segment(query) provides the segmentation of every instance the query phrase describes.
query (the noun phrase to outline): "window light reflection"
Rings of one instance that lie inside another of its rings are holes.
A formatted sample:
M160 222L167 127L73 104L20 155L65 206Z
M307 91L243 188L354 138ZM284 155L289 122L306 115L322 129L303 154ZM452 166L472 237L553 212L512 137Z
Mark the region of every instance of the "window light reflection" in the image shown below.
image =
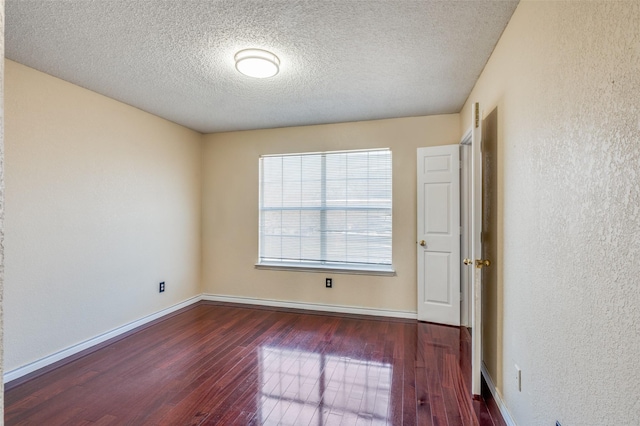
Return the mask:
M297 350L268 347L260 347L259 357L260 389L258 407L260 424L296 425L302 424L322 425L331 419L343 424L357 424L359 419L373 425L390 425L390 417L392 366L389 364Z

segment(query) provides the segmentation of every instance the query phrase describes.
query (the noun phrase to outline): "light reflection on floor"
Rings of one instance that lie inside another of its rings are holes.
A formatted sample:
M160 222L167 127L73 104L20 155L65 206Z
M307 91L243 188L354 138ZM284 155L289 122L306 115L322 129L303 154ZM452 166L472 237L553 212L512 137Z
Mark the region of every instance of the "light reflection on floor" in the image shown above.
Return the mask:
M323 425L332 424L355 425L390 425L388 414L391 400L392 365L388 364L297 350L284 349L265 346L259 349L260 392L258 398L258 417L260 424L273 425Z

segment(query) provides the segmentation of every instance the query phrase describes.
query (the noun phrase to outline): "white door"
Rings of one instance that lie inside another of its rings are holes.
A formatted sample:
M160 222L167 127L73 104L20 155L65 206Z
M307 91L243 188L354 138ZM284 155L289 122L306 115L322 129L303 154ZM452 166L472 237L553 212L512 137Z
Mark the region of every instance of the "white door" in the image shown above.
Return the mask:
M417 152L417 209L418 227L417 244L418 274L418 320L460 326L460 172L459 145L448 145L437 147L419 148Z
M482 269L483 265L481 236L482 232L482 154L481 150L482 136L482 122L480 114L479 104L475 103L473 108L471 149L472 153L471 170L472 181L471 186L471 242L470 259L465 259L465 263L468 263L468 267L473 268L471 275L472 291L472 311L471 316L472 338L472 393L479 396L481 392L482 338L482 298Z

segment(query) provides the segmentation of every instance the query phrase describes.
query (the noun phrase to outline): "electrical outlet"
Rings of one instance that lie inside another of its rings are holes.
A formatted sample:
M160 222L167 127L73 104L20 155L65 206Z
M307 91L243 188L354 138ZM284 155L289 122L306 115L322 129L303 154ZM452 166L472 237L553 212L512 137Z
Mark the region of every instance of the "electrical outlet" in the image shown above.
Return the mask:
M160 282L159 285L159 292L161 293L165 291L165 282Z
M332 288L332 278L326 278L326 288Z
M515 365L515 381L517 389L520 393L522 390L522 378L521 369L517 366L519 365Z

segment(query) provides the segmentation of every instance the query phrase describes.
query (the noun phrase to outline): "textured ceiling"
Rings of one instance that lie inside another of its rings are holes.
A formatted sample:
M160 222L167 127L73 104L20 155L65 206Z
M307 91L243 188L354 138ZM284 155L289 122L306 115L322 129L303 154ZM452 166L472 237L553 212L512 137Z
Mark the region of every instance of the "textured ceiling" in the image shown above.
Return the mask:
M39 70L204 133L459 112L516 6L518 1L274 0L199 1L195 0L6 0L6 57ZM281 60L280 74L268 79L251 79L235 71L233 56L239 50L252 47L263 48L276 54Z

